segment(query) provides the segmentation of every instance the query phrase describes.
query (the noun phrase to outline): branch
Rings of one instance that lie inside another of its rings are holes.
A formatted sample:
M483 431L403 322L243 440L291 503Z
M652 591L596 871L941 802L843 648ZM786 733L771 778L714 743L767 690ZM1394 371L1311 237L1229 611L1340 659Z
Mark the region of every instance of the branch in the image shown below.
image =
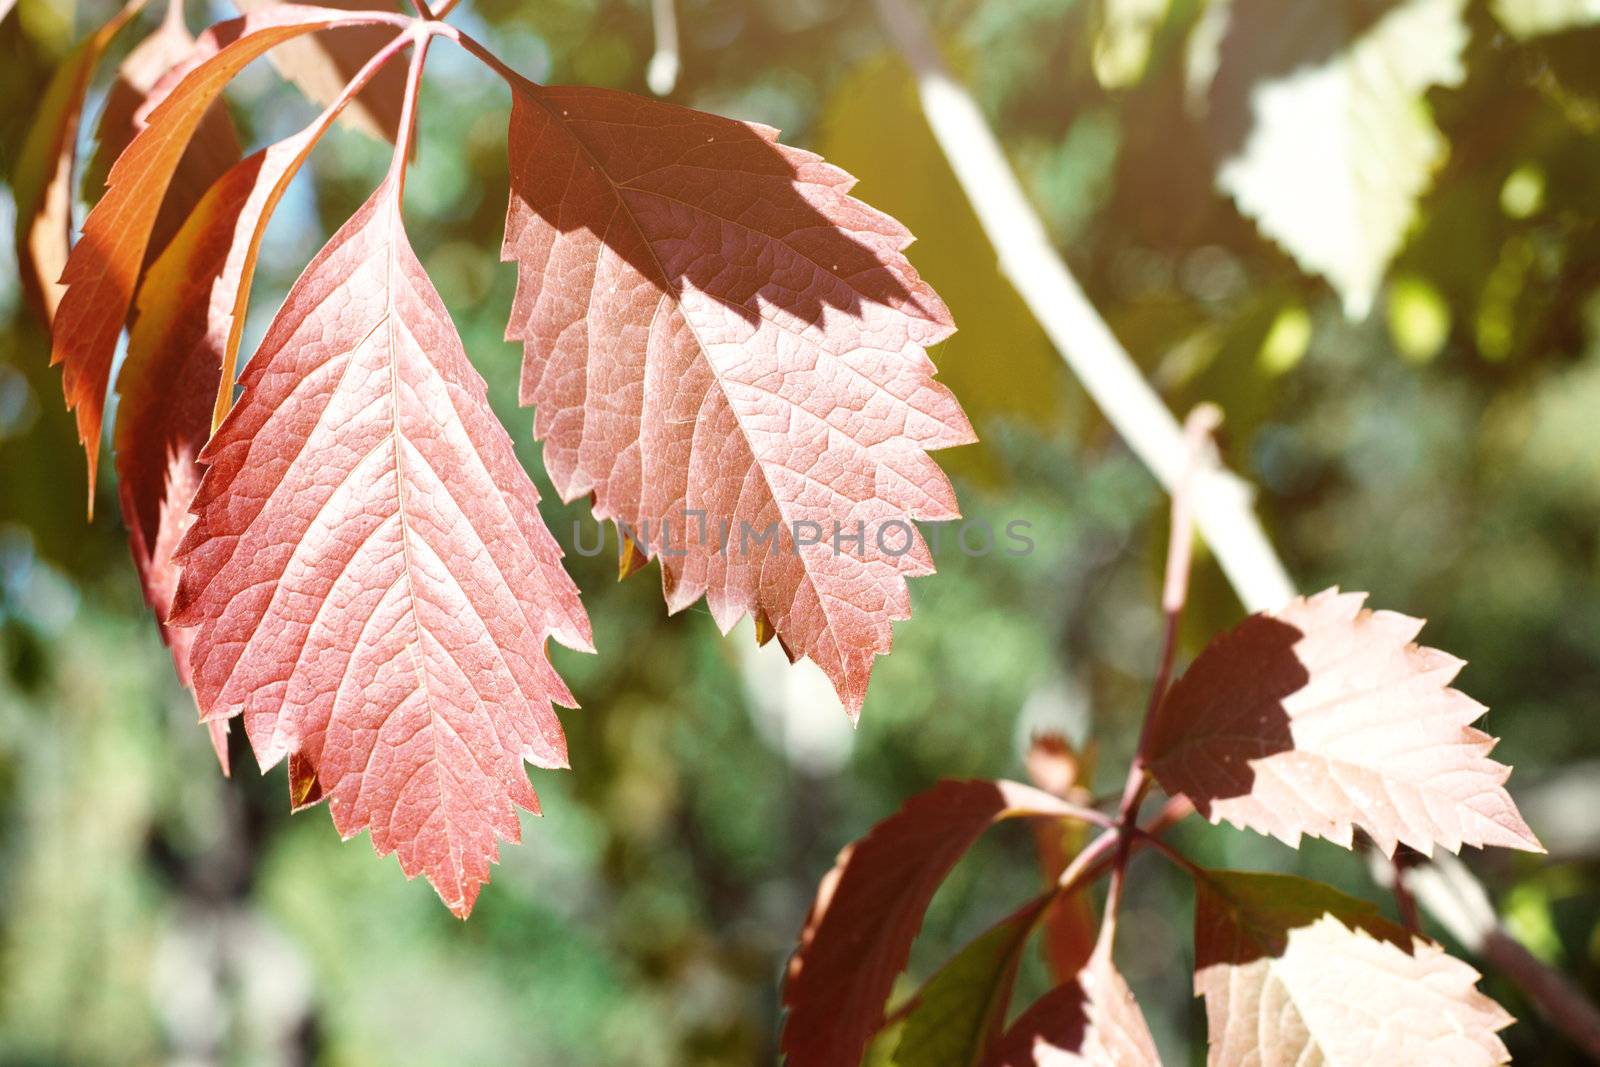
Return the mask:
M1181 427L1085 295L1054 247L975 101L949 74L921 17L908 0L875 0L880 19L915 75L925 117L999 258L998 264L1105 417L1170 495L1182 482L1187 452ZM1500 926L1483 887L1457 858L1442 853L1433 863L1406 871L1407 883L1420 906L1467 949L1492 964L1521 990L1542 1015L1578 1046L1600 1060L1600 1014L1564 976L1535 959ZM1294 586L1253 511L1252 488L1218 464L1197 478L1192 488L1195 523L1245 608L1252 613L1279 608L1295 595ZM1463 912L1463 896L1472 902Z
M1105 417L1170 494L1183 478L1187 451L1181 426L1091 304L1052 245L973 98L950 77L919 15L906 0L876 0L880 17L915 74L925 116L1000 259L998 264ZM1292 599L1295 590L1253 511L1253 493L1248 484L1217 465L1197 477L1192 498L1196 525L1249 612L1277 609Z

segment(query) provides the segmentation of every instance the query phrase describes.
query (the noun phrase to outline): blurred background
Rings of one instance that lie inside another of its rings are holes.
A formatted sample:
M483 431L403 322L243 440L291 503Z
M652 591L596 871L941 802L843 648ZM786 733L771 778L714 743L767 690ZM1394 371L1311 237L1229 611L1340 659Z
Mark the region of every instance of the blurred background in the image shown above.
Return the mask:
M140 596L107 477L92 526L83 522L83 465L42 331L21 298L13 259L0 277L0 1063L37 1065L178 1063L738 1065L774 1062L781 970L816 884L839 848L941 776L1021 776L1028 736L1043 728L1098 742L1099 791L1119 786L1159 648L1158 580L1167 519L1161 491L1095 413L1009 285L923 119L908 72L861 0L677 0L684 66L670 100L769 124L860 177L857 193L919 235L910 258L949 302L962 331L932 354L984 441L940 456L970 517L1031 524L1032 553L967 556L946 536L853 731L820 676L755 645L748 623L724 640L702 607L666 618L654 568L618 584L614 556L572 552L596 536L583 508L555 500L514 393L519 350L502 339L515 274L497 260L506 195L504 85L447 45L430 57L407 207L409 230L541 492L595 626L598 656L554 652L583 709L565 714L574 772L533 772L543 804L463 925L363 838L343 845L322 810L289 817L283 767L261 776L235 730L232 780L222 777ZM1514 1L940 0L922 5L949 60L996 130L1054 240L1102 313L1176 411L1208 399L1225 408L1227 461L1260 487L1259 511L1299 585L1370 590L1373 604L1430 619L1424 640L1471 661L1458 684L1484 704L1515 794L1551 855L1470 854L1509 926L1534 953L1600 993L1600 253L1600 24L1592 4ZM532 79L646 91L652 20L644 0L465 0L454 19ZM1140 860L1120 928L1119 959L1171 1064L1203 1060L1203 1011L1189 993L1191 894L1163 863ZM258 275L246 351L307 259L382 175L388 146L343 128L327 138L276 215ZM906 989L1041 885L1027 830L1010 826L982 842L935 898ZM24 0L0 31L0 164L10 171L53 64L113 10L105 0ZM1173 836L1205 863L1309 873L1393 907L1349 852L1314 840L1297 852L1243 832L1185 824ZM314 108L264 62L247 70L230 99L247 146L286 135L310 120ZM1493 973L1484 987L1519 1017L1506 1041L1529 1063L1580 1061ZM1184 655L1242 611L1213 565L1200 557ZM118 38L88 101L89 131L117 59L161 17L154 10ZM1294 170L1326 150L1356 175L1337 189ZM1030 956L1017 1002L1045 988L1045 966ZM190 2L194 31L233 9Z

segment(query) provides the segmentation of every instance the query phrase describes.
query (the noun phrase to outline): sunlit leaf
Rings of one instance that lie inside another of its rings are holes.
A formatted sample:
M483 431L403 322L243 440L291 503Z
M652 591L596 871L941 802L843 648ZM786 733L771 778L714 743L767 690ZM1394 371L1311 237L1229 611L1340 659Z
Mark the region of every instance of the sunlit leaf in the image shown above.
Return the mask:
M1509 1062L1508 1052L1496 1034L1514 1020L1475 988L1479 974L1436 945L1380 918L1372 906L1314 882L1282 875L1213 871L1197 881L1195 934L1196 994L1206 997L1210 1067L1294 1067L1301 1064L1449 1064L1453 1067L1486 1067Z
M487 404L485 389L403 232L398 177L392 174L314 260L292 290L243 378L243 398L200 456L207 470L195 501L196 518L176 556L183 570L171 621L198 629L191 664L196 692L207 718L240 716L262 767L289 756L291 798L296 807L327 798L336 828L347 838L367 828L379 853L396 852L407 875L424 873L453 912L465 917L498 854L497 838L520 839L515 805L539 810L522 762L564 768L567 747L551 702L575 703L545 656L547 637L575 648L590 648L589 625L537 506L537 494Z
M1363 609L1364 595L1332 591L1296 600L1278 612L1255 615L1211 643L1167 695L1149 739L1146 757L1167 792L1187 795L1207 818L1267 833L1296 846L1304 833L1351 846L1353 829L1363 829L1388 854L1401 842L1429 855L1436 844L1456 852L1463 844L1541 850L1503 785L1511 770L1488 757L1496 740L1469 725L1486 709L1449 685L1463 664L1452 656L1413 643L1423 622L1391 612Z
M539 87L508 74L513 91L510 206L502 256L518 264L519 284L507 335L525 344L521 400L535 407L535 429L550 476L564 500L592 494L596 516L625 524L645 553L660 560L667 608L679 612L703 596L724 633L746 613L774 631L791 658L809 657L826 672L852 715L862 708L873 660L890 649L893 622L911 614L906 578L933 572L931 554L910 521L957 518L954 491L927 452L973 440L968 421L924 351L953 332L948 311L902 254L912 237L899 223L848 195L854 179L816 156L778 144L775 131L609 90Z

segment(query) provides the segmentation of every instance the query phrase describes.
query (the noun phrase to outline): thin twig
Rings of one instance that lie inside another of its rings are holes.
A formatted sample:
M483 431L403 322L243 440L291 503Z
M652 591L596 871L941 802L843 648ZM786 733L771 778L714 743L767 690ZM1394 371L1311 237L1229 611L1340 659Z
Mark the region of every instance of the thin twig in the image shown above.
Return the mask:
M925 117L999 258L998 264L1105 417L1169 493L1179 483L1185 451L1179 424L1089 301L1052 244L974 99L950 76L921 17L908 0L874 0L882 22L915 75ZM1426 887L1448 870L1453 881L1481 898L1487 921L1452 932L1464 947L1499 968L1556 1028L1600 1061L1600 1015L1566 978L1527 953L1498 923L1481 885L1455 857L1442 856L1405 874L1421 908L1448 930L1451 924L1440 911L1450 903ZM1201 478L1194 497L1195 523L1246 610L1253 612L1277 609L1293 598L1294 586L1253 511L1251 490L1245 482L1219 467Z
M1145 828L1136 828L1134 832L1135 840L1139 843L1148 845L1154 849L1193 878L1205 877L1205 870L1190 860L1179 851Z
M1145 761L1145 752L1171 681L1183 611L1186 601L1192 560L1193 520L1192 498L1212 437L1221 420L1220 410L1208 404L1197 407L1185 422L1186 463L1172 494L1171 525L1161 603L1166 622L1163 643L1137 745L1130 766L1120 806L1117 824L1121 835L1099 941L1108 953L1112 947L1138 812L1153 782Z

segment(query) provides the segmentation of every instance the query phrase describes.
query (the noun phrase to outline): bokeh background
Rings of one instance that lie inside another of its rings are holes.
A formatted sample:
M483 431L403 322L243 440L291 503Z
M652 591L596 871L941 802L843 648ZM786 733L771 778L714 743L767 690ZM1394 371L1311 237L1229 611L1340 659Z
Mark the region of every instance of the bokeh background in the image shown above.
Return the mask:
M575 771L534 773L547 816L530 817L465 925L361 839L342 844L323 811L289 817L283 767L261 775L235 731L233 780L222 778L139 595L109 483L93 523L83 521L83 466L42 333L21 299L12 260L0 274L0 1056L4 1064L282 1063L359 1064L739 1065L774 1062L781 970L811 894L839 848L939 776L1019 776L1028 736L1043 728L1098 742L1100 790L1119 784L1158 651L1157 585L1167 522L1161 493L1088 403L1008 284L922 118L908 73L860 0L678 0L685 66L672 100L773 125L861 177L857 195L903 219L920 237L910 256L950 303L962 331L933 354L984 441L942 456L970 517L1031 523L1032 554L967 557L947 539L852 731L823 682L740 629L724 640L701 608L666 618L653 567L619 585L613 555L568 558L594 621L598 656L555 653L583 708L565 715ZM1510 927L1536 954L1600 994L1600 213L1600 30L1582 26L1581 5L1465 2L1465 77L1416 98L1443 135L1442 162L1368 315L1352 322L1337 294L1267 239L1216 185L1251 76L1227 63L1279 34L1280 7L1236 0L1216 87L1207 92L1202 0L944 0L924 7L953 66L981 103L1058 246L1100 310L1176 410L1210 399L1225 408L1227 460L1259 486L1261 515L1301 587L1371 590L1374 604L1430 618L1425 640L1471 661L1459 684L1483 702L1523 809L1551 855L1471 854ZM407 211L411 235L542 492L558 540L595 537L583 510L554 500L514 392L519 351L501 339L515 275L497 259L506 194L504 85L444 44L430 61ZM643 0L467 0L454 18L529 77L642 91L653 35ZM1118 954L1170 1063L1201 1062L1204 1016L1189 990L1191 896L1162 863L1138 861ZM257 338L295 274L383 172L388 147L345 129L326 140L276 216L257 281L249 336ZM934 902L906 987L1040 886L1027 831L1002 828L965 860ZM0 29L0 164L10 168L52 64L112 8L104 0L25 0ZM1242 832L1185 824L1174 837L1204 862L1309 873L1379 900L1359 858L1319 841L1295 851ZM248 145L288 134L313 108L263 62L244 73L231 100ZM1526 1063L1579 1060L1493 973L1485 987L1520 1017L1507 1041ZM1203 555L1185 633L1186 655L1242 609ZM1318 0L1353 39L1392 3ZM1030 956L1021 994L1042 990L1046 970ZM232 10L191 2L194 30ZM1539 8L1550 26L1515 24Z

